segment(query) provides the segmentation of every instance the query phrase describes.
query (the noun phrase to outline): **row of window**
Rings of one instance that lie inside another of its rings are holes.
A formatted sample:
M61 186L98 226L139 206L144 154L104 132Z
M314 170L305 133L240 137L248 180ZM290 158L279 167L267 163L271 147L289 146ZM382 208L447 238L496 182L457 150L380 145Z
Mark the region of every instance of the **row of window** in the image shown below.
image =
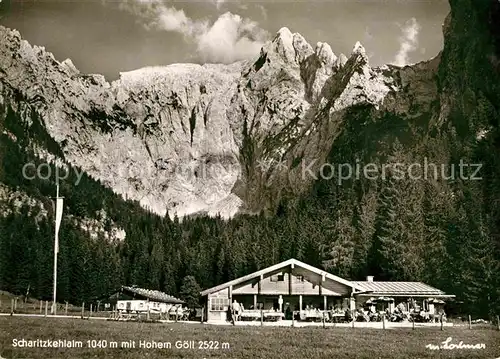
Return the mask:
M229 307L229 299L227 298L221 298L213 297L215 298L210 298L210 305L211 311L227 311ZM264 309L264 303L258 301L257 306L255 309Z
M284 274L276 274L271 276L270 279L271 282L279 282L284 281ZM297 275L296 278L297 281L302 282L304 281L304 277L301 275Z
M212 311L223 311L228 310L229 304L229 299L227 298L218 298L214 297L216 298L210 298L210 307Z

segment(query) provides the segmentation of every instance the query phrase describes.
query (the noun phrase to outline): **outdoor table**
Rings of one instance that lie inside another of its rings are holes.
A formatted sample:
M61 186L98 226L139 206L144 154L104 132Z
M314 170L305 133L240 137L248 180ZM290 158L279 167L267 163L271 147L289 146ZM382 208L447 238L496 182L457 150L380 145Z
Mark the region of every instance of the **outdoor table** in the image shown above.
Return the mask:
M269 318L273 320L282 320L280 319L284 318L284 313L278 312L263 312L264 318Z
M303 320L321 320L323 317L323 313L319 311L313 310L305 310L300 312L300 319Z
M260 310L243 310L245 311L241 312L240 317L242 319L256 320L260 319L261 315L261 314Z
M342 321L345 317L345 314L343 313L330 313L330 321L333 322L338 323Z

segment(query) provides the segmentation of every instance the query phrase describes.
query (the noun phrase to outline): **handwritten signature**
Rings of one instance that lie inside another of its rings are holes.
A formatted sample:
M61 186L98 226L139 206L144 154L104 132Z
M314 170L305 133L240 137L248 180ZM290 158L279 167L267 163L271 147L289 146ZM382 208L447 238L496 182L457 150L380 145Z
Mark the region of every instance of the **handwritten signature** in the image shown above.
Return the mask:
M450 342L454 339L451 338L453 337L448 337L446 340L437 345L435 344L428 344L427 343L426 348L432 350L444 350L465 349L485 349L486 347L487 346L483 343L471 344L464 344L462 340L458 344L454 344Z

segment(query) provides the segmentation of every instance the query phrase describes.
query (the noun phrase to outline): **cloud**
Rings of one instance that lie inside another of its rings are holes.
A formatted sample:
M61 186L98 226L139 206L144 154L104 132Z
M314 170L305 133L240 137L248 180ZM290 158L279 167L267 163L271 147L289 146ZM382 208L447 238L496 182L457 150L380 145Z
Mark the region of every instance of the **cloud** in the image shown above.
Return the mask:
M267 11L265 7L263 5L259 4L257 4L257 6L261 12L261 16L262 14L263 19L267 21L268 17Z
M198 51L204 61L212 61L226 63L232 62L253 57L258 54L268 36L258 27L257 23L247 19L242 19L239 15L235 15L228 12L219 17L211 27L197 37Z
M260 28L257 23L249 19L245 19L238 15L227 12L223 14L212 24L207 20L196 20L187 16L183 10L167 6L159 0L130 0L121 4L121 9L132 13L138 17L147 29L152 30L175 32L183 35L186 40L195 44L200 58L203 62L230 63L241 60L251 58L258 55L261 48L270 36L268 32ZM224 1L217 0L218 5Z
M415 17L406 22L402 29L403 34L400 38L400 46L399 50L394 59L393 64L399 66L403 66L409 64L409 53L410 53L417 49L418 43L418 38L419 32L421 28Z
M225 0L212 0L215 1L215 2L217 9L221 9L219 8L224 4Z

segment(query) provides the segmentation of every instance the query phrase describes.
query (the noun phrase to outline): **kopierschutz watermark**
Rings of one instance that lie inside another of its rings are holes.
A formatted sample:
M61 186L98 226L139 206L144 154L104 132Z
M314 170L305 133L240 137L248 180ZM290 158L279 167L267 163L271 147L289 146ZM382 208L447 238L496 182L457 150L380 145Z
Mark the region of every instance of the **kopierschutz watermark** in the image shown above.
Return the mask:
M329 163L317 164L317 160L313 160L308 162L302 161L301 169L302 179L313 179L336 180L339 185L348 180L358 180L362 179L375 180L381 179L386 180L390 179L399 180L407 179L414 180L427 180L431 179L438 180L455 180L459 179L464 180L482 180L480 173L483 164L473 164L467 163L462 160L457 164L437 164L430 162L425 157L422 163L417 162L408 164L402 163L386 163L382 164L372 163L363 164L358 160L353 164L349 163L335 164Z

